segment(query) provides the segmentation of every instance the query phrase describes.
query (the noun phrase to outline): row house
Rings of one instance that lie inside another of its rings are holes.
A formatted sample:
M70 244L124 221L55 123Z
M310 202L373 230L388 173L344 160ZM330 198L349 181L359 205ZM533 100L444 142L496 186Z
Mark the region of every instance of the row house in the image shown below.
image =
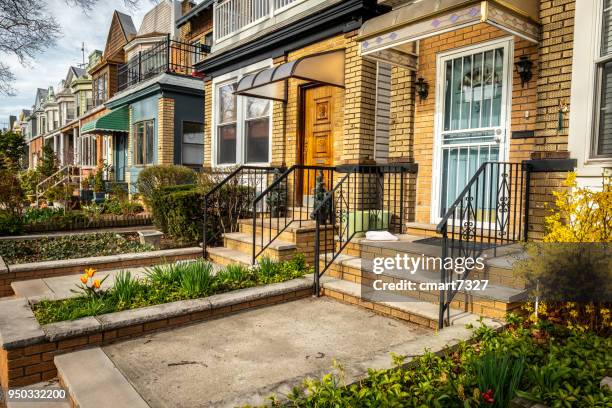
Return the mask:
M360 164L404 163L419 167L406 187L408 207L403 210L404 223L416 231L431 233L480 167L487 162L527 163L538 171L531 176L533 202L528 229L535 239L543 234L544 202L551 201L550 177L557 186L568 170L574 169L575 161L568 148L570 89L572 66L574 1L503 0L497 1L451 0L426 1L370 0L327 1L313 0L257 0L252 1L226 0L213 3L215 27L212 51L196 67L205 77L205 167L251 164L288 168L293 165L333 167ZM313 180L300 187L312 197ZM591 56L573 61L597 60ZM523 215L516 223L526 224ZM576 132L577 141L585 138Z
M38 88L35 96L35 100L31 110L31 114L29 119L28 132L28 137L27 141L29 148L29 168L35 168L41 155L42 151L44 136L47 132L47 118L44 110L43 105L48 95L48 89Z
M194 5L190 3L181 4L175 1L164 0L147 13L137 31L129 16L116 12L111 23L104 52L100 60L89 72L92 78L94 108L81 118L79 132L82 148L82 165L96 166L103 163L107 180L127 184L134 193L134 186L140 171L149 165L180 164L201 169L203 162L203 91L200 78L195 74L192 67L206 51L193 37L183 38L175 23ZM212 21L208 18L193 26L204 34L212 29Z

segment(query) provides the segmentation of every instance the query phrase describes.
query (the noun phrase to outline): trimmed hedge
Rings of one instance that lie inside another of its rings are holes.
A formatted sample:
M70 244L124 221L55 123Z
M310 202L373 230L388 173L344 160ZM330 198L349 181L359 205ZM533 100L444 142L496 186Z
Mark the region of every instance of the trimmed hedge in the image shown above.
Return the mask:
M195 184L163 187L157 190L151 197L151 211L154 225L165 233L183 242L201 242L203 233L203 220L205 192ZM250 208L250 204L253 197L253 189L239 185L223 186L216 194L215 199L209 202L207 221L207 238L217 244L221 242L222 232L236 231L238 216L246 216Z

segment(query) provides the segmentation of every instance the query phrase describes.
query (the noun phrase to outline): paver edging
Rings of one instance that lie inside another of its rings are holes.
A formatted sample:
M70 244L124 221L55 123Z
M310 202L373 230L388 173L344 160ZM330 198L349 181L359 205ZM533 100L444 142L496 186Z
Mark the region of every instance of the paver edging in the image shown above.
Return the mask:
M102 270L119 269L125 267L149 266L163 262L197 258L202 255L202 249L198 247L180 248L113 255L59 260L17 264L7 266L7 271L3 274L0 263L0 297L13 295L14 293L11 287L11 282L41 278L68 275L81 272L84 267L92 267Z
M27 385L55 377L56 373L53 358L57 355L83 348L108 344L113 342L142 336L153 332L220 317L243 310L294 300L312 295L312 278L305 277L284 282L238 290L205 298L185 300L79 319L40 326L36 320L31 308L25 299L13 299L0 301L5 307L0 307L0 387L4 388ZM17 328L20 320L25 329ZM21 317L16 321L15 314Z

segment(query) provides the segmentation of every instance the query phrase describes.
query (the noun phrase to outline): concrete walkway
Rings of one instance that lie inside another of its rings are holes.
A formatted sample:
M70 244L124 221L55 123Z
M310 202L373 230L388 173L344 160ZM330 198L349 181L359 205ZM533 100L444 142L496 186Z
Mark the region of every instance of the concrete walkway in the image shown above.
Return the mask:
M319 377L332 369L335 360L345 367L348 378L364 374L367 368L390 364L389 351L422 353L425 347L435 347L435 333L375 314L360 308L324 298L309 298L245 312L231 316L103 347L104 351L132 385L151 407L240 406L247 404L262 405L271 394L284 395L307 377Z

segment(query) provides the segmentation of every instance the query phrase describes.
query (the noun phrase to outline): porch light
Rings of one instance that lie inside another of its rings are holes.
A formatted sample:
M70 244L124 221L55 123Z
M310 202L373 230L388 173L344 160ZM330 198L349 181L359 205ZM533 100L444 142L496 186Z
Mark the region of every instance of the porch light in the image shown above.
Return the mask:
M521 79L521 85L524 89L525 84L531 80L532 76L532 72L533 62L529 60L529 57L525 56L521 56L519 61L515 63L518 73Z
M420 97L420 101L422 102L428 97L429 91L429 85L424 78L421 77L417 79L416 86L416 92L419 96Z

